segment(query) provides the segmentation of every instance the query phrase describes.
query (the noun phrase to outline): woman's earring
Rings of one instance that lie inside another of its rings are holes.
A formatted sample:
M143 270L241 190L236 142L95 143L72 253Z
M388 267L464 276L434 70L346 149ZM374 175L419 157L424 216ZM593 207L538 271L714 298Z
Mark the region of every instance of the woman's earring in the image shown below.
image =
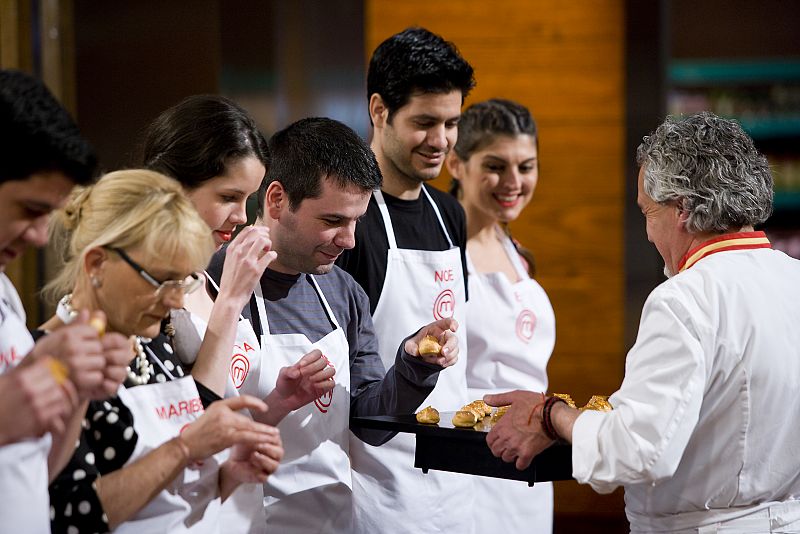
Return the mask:
M97 277L93 275L90 278L91 285L95 288L99 288L103 285L102 284L101 280Z

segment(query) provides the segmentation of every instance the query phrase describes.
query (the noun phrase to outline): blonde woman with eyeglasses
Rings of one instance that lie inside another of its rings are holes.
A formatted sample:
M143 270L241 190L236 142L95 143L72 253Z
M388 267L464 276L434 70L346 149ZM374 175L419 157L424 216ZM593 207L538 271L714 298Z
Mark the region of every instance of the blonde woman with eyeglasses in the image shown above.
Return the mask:
M52 240L59 247L66 265L46 289L50 294L60 296L56 315L40 327L46 332L71 321L79 310L102 310L108 318L107 329L131 337L131 358L126 382L115 398L88 404L82 434L72 459L51 486L52 532L221 532L218 516L221 503L239 484L262 482L276 469L284 451L276 428L256 422L236 411L246 408L259 413L267 408L261 400L248 396L225 399L204 408L215 396L185 371L167 338L161 332L161 323L171 310L182 307L184 296L201 286L201 274L215 248L209 229L177 182L153 171L132 170L109 173L95 185L75 191L64 209L58 212L51 227ZM220 453L231 447L230 456Z

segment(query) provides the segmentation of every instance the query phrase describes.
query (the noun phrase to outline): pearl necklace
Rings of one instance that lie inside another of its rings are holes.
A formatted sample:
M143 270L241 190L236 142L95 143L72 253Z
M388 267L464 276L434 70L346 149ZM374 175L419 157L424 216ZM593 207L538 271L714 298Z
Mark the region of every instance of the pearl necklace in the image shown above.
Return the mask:
M137 336L131 336L132 340L132 350L135 356L134 360L127 367L127 375L129 380L135 385L142 385L147 384L155 372L153 365L148 360L142 343L148 343L150 339ZM67 294L59 300L56 310L56 316L65 324L69 324L77 317L78 313L72 306L71 302L72 298L72 294ZM131 368L135 366L135 371Z

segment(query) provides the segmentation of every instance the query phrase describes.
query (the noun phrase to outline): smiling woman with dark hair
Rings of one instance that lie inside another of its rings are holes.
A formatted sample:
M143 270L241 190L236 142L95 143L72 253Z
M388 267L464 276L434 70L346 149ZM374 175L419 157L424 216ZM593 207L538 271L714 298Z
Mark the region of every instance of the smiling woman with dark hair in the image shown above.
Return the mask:
M481 399L486 394L522 388L546 391L548 383L546 368L555 343L555 316L547 294L534 278L533 256L511 238L507 225L518 218L532 199L539 178L538 135L535 121L526 107L508 100L494 99L474 104L463 112L458 127L458 140L446 162L453 181L452 190L464 208L467 220L467 245L470 299L467 338L470 351L467 363L467 382L470 398ZM511 534L519 532L548 533L552 531L553 499L552 483L538 483L532 489L513 481L476 477L475 484L476 502L483 502L498 494L506 495L504 507L507 513L487 515L477 508L473 515L477 532L496 530Z

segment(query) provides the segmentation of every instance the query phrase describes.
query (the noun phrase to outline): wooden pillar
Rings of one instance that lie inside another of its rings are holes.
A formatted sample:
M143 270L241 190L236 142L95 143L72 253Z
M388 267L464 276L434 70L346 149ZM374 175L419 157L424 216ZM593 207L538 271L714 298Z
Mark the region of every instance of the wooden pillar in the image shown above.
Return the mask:
M54 95L74 116L75 106L74 53L72 18L72 0L41 0L34 2L19 0L0 0L0 67L17 69L39 75ZM44 250L28 249L21 257L7 266L6 272L19 292L28 316L28 327L36 327L49 313L50 309L44 306L38 297L38 293L46 278L51 275L55 264L51 254ZM40 39L37 47L33 44L34 26L38 26ZM34 3L38 8L38 19L34 20L32 9ZM35 56L36 47L40 54Z

